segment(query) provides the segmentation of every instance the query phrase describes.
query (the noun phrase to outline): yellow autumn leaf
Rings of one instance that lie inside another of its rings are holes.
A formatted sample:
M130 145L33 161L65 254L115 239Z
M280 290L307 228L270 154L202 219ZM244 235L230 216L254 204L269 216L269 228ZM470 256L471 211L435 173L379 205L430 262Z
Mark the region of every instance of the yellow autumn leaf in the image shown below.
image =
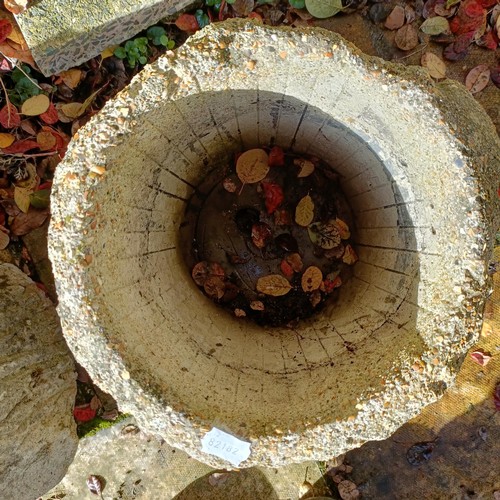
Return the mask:
M37 116L47 111L49 107L50 103L50 99L44 94L40 94L32 97L26 100L22 105L21 109L21 113L28 116Z
M315 167L314 163L309 160L301 159L295 159L293 164L297 166L301 169L300 170L297 176L298 178L302 178L307 177L313 173L315 169Z
M19 209L23 212L27 214L30 204L30 194L32 193L32 189L27 189L15 186L14 191L14 200Z
M77 118L83 114L82 107L82 103L76 102L72 102L70 103L66 103L61 106L61 110L67 118L75 119Z
M16 137L12 134L8 133L0 133L0 148L6 148L10 146L14 141Z
M258 182L264 179L269 171L270 168L268 164L268 155L263 149L251 149L241 154L236 163L236 172L240 181L244 184L250 184Z
M55 136L51 133L47 131L42 131L37 134L36 139L40 147L40 150L45 151L49 151L53 149L56 145L57 140Z
M295 213L295 222L299 225L305 227L312 223L314 216L314 203L312 199L309 195L307 195L301 199L297 205Z
M35 165L32 163L28 163L26 166L27 177L25 179L16 182L16 187L17 187L31 191L36 187L39 181L39 178L37 174Z
M352 265L357 262L358 258L358 257L351 245L346 245L343 257L342 258L343 262L349 265Z
M318 289L322 283L323 279L323 276L321 271L318 267L314 266L309 266L304 272L301 279L301 285L304 292L311 292Z
M119 46L118 45L114 45L103 50L100 55L102 59L105 59L113 56L114 54L115 49Z
M274 274L262 277L258 279L256 286L257 291L272 296L282 296L287 294L292 288L292 287L286 278L280 275Z
M80 82L83 74L82 70L75 68L73 68L68 70L60 72L57 76L61 78L65 85L72 89L76 88Z
M341 239L349 239L351 234L348 225L342 220L338 218L335 219L335 224L340 235Z

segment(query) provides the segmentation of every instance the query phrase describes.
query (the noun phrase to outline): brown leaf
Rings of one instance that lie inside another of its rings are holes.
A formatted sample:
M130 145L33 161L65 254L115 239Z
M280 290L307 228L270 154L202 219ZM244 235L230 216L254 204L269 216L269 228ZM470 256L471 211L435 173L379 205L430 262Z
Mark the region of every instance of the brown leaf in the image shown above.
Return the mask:
M341 244L341 236L339 230L339 225L332 219L325 223L320 223L320 222L312 224L308 227L308 231L309 237L312 243L326 250L329 250L335 248Z
M285 209L279 209L274 212L274 220L276 225L290 225L292 221L291 222L291 217L289 212Z
M251 302L250 303L250 308L253 310L263 311L265 310L265 306L263 302L259 301L253 301Z
M344 256L345 249L344 245L341 243L336 247L325 251L324 254L325 257L330 260L335 260L340 259Z
M482 64L475 67L468 73L466 77L465 84L466 88L473 94L477 93L484 89L487 85L489 81L490 77L490 70L488 66L484 64Z
M225 178L222 183L225 190L231 193L234 193L238 189L236 185L232 179L230 178Z
M94 395L91 400L90 403L90 408L94 410L95 410L99 409L102 405L102 404L98 396L96 395Z
M23 44L17 43L11 40L7 40L0 44L0 51L4 56L16 59L29 65L36 68L36 64L27 45L24 42Z
M427 69L431 77L437 79L446 78L446 65L443 60L431 52L427 52L422 55L421 61L421 65Z
M485 366L488 364L492 357L490 353L486 353L479 350L471 353L470 355L473 361L480 365L481 366Z
M89 475L89 476L86 481L88 489L89 489L92 494L100 496L102 492L102 484L100 480L97 476L93 475Z
M210 297L216 299L220 299L224 296L225 290L225 283L219 277L215 276L210 276L205 282L203 286L206 293Z
M347 224L342 220L338 218L336 218L334 222L340 235L341 239L345 240L349 238L351 236L349 228Z
M343 480L337 485L340 497L344 500L355 500L360 498L360 493L357 488L356 484L351 481L347 480Z
M243 184L250 184L259 182L265 178L268 173L270 168L268 164L268 154L262 149L253 149L246 151L240 155L236 163L236 173Z
M195 282L198 286L204 286L208 278L213 276L221 279L225 279L225 272L223 268L218 264L213 262L201 261L195 265L192 271L192 277Z
M405 21L405 11L403 7L398 4L391 12L387 18L385 23L385 27L391 30L395 30L401 28Z
M419 44L418 33L417 28L412 24L407 24L398 30L395 36L395 43L398 48L404 51L408 51L413 49Z
M286 262L290 265L293 270L293 271L297 273L302 272L303 268L303 262L301 257L300 254L296 253L290 253L292 254L288 254L285 258Z
M236 317L245 317L247 316L246 312L243 309L237 308L233 310Z
M260 249L264 248L272 237L272 229L268 224L261 222L252 225L251 235L252 241L255 246Z
M295 213L295 222L299 225L305 227L309 226L312 222L314 218L314 203L312 199L309 195L307 195L301 199L297 205Z
M60 72L57 76L60 80L56 81L56 85L59 81L63 81L65 85L71 89L75 89L81 81L83 74L82 70L75 68L73 68L68 70Z
M40 150L44 151L48 151L53 150L56 145L57 141L55 136L51 133L47 131L42 131L37 134L37 142L40 146Z
M309 266L304 272L302 276L301 283L302 288L304 292L311 292L318 289L322 283L323 279L323 276L321 271L318 267L314 266Z
M8 245L10 241L10 238L6 232L3 232L7 230L2 226L0 226L0 250L1 250L5 249Z
M48 97L44 94L38 94L26 100L22 105L21 109L21 113L28 116L37 116L47 111L50 105L50 101Z
M22 12L27 9L26 8L28 3L28 0L4 0L4 5L6 9L14 14L18 14Z
M272 296L279 296L286 295L292 288L290 284L286 278L280 275L273 274L265 276L258 279L256 286L257 291Z
M320 291L318 290L314 290L311 295L309 299L312 306L314 308L321 302L322 296Z
M347 245L342 259L344 263L348 264L349 265L353 265L358 259L356 252L354 250L351 245Z
M302 178L307 177L313 173L315 169L315 167L314 163L309 160L308 160L300 158L294 160L294 165L298 166L300 169L299 173L297 175L298 178Z
M35 210L31 209L28 213L19 213L14 219L10 226L11 233L17 236L22 236L39 227L43 224L49 215L48 209L39 210Z

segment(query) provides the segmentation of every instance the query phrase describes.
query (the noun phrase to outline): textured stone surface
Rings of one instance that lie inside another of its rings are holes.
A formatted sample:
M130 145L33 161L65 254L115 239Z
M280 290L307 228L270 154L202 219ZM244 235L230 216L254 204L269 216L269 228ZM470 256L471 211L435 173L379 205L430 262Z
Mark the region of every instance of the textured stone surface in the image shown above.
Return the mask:
M70 68L80 64L97 55L106 48L124 41L163 18L196 3L192 0L80 0L76 3L72 0L39 0L23 13L15 16L35 60L43 73L47 76Z
M224 473L220 470L215 470L191 458L183 452L168 446L165 442L143 432L133 425L133 419L128 419L91 437L80 440L77 454L63 481L44 496L44 500L54 499L63 494L66 500L90 498L85 482L90 473L104 478L105 484L102 497L120 500L149 499L222 500L294 500L301 497L301 487L305 480L314 485L314 492L319 495L326 490L318 465L312 462L275 469L253 468L231 472L217 483L215 474Z
M72 414L76 389L74 366L71 355L61 333L58 319L53 305L27 276L12 264L0 264L0 301L2 308L0 315L0 489L2 499L31 500L51 488L61 480L72 460L77 448L76 426Z
M290 31L235 21L212 26L196 35L172 57L166 57L146 69L94 119L81 130L56 174L49 251L53 262L64 332L75 355L102 388L115 396L123 410L133 413L143 428L161 435L170 443L212 466L228 466L228 462L200 452L202 437L213 425L251 442L251 457L240 466L275 465L336 456L369 440L383 439L435 400L451 385L465 351L477 337L488 283L485 268L498 218L499 140L487 116L462 85L447 81L435 85L423 70L405 68L363 55L339 36L319 29ZM187 199L207 170L221 168L234 151L271 143L320 156L342 176L342 185L356 218L359 262L354 268L354 278L344 285L339 301L295 330L259 328L226 315L205 298L192 283L176 242Z

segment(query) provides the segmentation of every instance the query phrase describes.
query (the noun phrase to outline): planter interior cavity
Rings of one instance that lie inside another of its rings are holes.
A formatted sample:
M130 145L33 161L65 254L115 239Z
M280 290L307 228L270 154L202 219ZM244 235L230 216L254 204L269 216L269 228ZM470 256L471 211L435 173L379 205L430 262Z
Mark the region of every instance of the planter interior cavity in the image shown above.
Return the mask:
M78 134L56 174L50 242L65 335L78 361L88 368L91 375L146 427L197 458L217 467L228 462L201 452L200 439L213 425L252 443L251 456L241 466L276 465L339 454L370 439L382 439L439 396L452 381L462 355L477 334L485 291L485 258L497 208L492 186L498 167L498 142L484 113L460 86L449 83L434 87L422 73L391 66L361 55L338 36L319 30L300 32L230 21L205 29L175 53L145 70ZM356 228L354 243L360 259L338 296L317 314L294 328L266 328L231 316L205 297L191 279L180 231L188 200L207 176L233 161L234 152L273 145L318 157L341 175L341 186L351 208ZM481 146L489 162L478 161L474 148ZM449 118L464 134L450 134ZM459 98L459 113L449 103ZM460 113L472 124L469 132Z

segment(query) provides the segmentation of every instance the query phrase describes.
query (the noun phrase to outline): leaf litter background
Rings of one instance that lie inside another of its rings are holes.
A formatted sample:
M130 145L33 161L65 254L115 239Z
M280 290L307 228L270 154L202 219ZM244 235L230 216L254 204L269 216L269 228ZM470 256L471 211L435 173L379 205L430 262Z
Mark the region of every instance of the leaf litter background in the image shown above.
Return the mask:
M48 78L41 76L12 15L28 7L28 0L3 0L0 4L0 230L0 260L15 264L35 281L55 304L56 296L46 249L46 231L50 214L50 192L53 173L64 154L70 138L147 63L182 43L188 35L209 23L232 17L249 17L269 25L320 26L338 32L366 53L404 64L422 65L436 81L446 77L462 82L486 110L496 127L500 131L500 60L498 51L500 31L500 3L496 0L420 0L405 2L362 0L221 0L206 0L201 8L164 21L117 47L111 47L85 64ZM500 297L499 247L490 271L494 274L495 291L487 306L481 339L465 361L455 386L439 401L383 442L369 443L323 466L333 498L351 499L362 496L374 498L500 498L500 487L496 457L500 455L499 315ZM75 414L81 432L85 421L92 428L98 416L113 420L119 415L114 401L94 386L83 368L79 367ZM303 499L316 493L315 486L306 481L302 487ZM89 476L89 489L100 490L93 476Z

